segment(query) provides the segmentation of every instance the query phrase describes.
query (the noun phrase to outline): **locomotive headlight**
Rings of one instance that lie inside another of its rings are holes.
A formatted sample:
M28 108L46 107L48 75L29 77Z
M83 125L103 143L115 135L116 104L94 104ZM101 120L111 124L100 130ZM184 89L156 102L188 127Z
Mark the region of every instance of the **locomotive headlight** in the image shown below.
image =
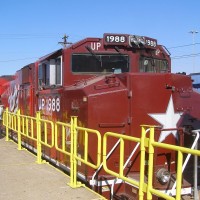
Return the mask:
M87 97L85 95L83 98L83 102L87 102Z
M166 168L162 168L158 170L156 174L156 177L161 184L163 185L167 183L169 181L170 177L170 172L165 169Z

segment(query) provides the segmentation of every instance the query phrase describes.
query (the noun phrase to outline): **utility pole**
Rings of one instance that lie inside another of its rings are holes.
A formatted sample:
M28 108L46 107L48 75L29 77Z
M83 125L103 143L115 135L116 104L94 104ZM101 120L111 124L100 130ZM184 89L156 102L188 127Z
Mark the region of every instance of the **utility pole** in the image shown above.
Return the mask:
M194 194L194 198L195 200L199 200L198 189L198 157L196 154L194 157L194 188L193 192ZM192 31L188 32L192 34L193 46L193 73L195 73L195 55L196 57L195 52L195 34L196 34L199 32L195 30L190 30ZM195 146L196 151L198 148L198 141L196 145Z
M65 49L67 46L67 44L73 44L71 42L67 42L67 40L69 36L67 36L66 33L62 39L63 39L63 42L58 42L58 44L61 44Z
M192 42L193 46L193 73L195 73L195 55L196 57L195 52L195 34L196 34L199 32L195 30L192 30L188 32L192 34L192 38L193 44Z

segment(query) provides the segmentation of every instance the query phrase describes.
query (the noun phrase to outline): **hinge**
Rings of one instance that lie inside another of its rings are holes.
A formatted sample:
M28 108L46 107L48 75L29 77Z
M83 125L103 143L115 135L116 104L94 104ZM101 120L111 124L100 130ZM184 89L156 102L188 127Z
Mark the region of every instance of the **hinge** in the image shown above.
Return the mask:
M129 125L132 123L132 117L128 117L127 122Z
M128 98L131 98L132 96L132 90L129 90L128 93Z

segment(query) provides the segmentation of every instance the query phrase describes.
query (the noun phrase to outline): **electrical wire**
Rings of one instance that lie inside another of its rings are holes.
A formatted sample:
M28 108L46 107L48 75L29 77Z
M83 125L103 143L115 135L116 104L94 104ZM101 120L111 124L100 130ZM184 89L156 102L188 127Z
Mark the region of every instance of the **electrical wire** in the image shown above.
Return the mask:
M194 54L189 54L185 55L175 56L171 57L171 59L180 59L184 58L195 57L200 56L200 53L196 53Z
M18 34L12 33L14 34L0 34L0 39L6 39L13 40L18 39L16 40L21 39L46 39L53 38L57 38L59 37L57 36L61 34L46 34L47 33L41 34L30 34L26 33L22 34Z
M186 47L190 46L199 45L200 43L196 43L192 44L189 44L177 46L171 47L167 47L167 49L171 49L178 48Z
M1 63L12 62L24 60L35 59L39 59L39 57L32 57L28 58L24 58L18 59L6 60L2 60L2 62L0 59L0 61Z

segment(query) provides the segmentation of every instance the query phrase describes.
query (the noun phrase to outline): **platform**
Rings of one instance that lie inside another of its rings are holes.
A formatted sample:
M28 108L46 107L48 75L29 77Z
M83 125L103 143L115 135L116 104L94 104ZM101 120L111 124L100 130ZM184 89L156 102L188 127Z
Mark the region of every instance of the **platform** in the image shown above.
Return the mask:
M85 186L77 189L73 189L66 184L70 182L70 178L66 174L50 165L51 164L36 164L36 157L27 150L17 150L17 144L11 141L7 142L6 143L5 138L0 132L0 199L5 200L64 200L79 200L77 199L86 200L98 200L105 199Z

